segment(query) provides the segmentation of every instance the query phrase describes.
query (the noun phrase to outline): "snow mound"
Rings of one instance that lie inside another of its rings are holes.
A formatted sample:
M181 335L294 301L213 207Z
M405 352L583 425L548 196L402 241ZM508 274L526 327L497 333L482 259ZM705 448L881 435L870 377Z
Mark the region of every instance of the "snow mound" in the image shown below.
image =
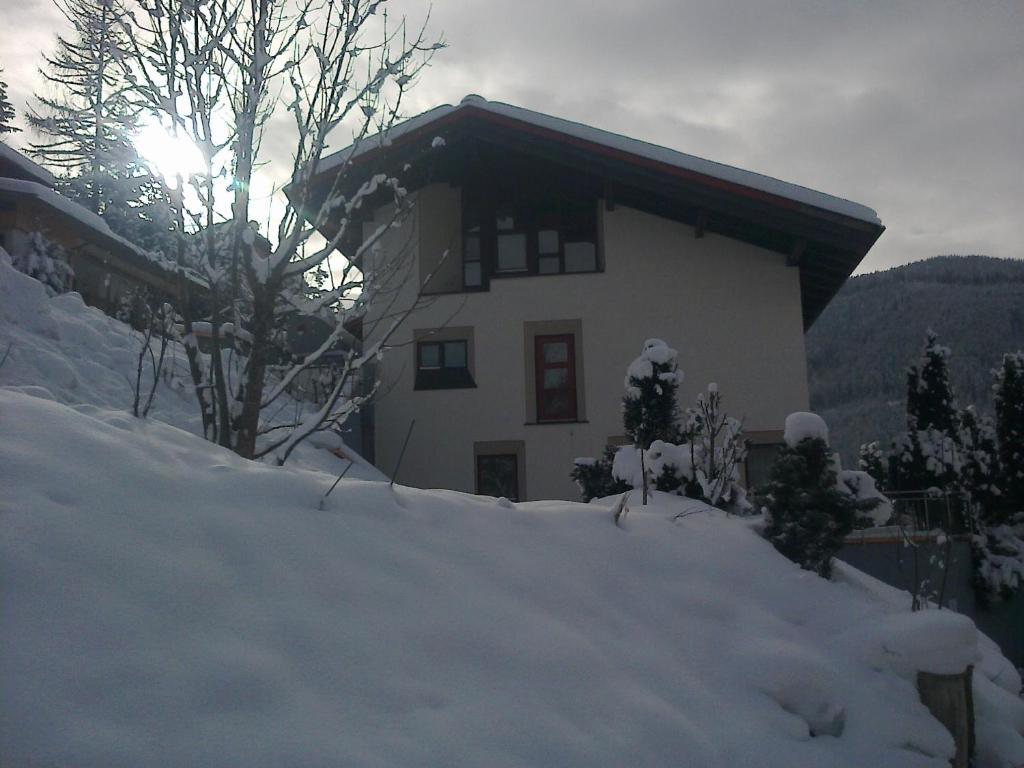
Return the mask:
M513 504L451 492L423 491L345 478L320 510L317 503L334 478L326 473L254 464L171 426L0 389L4 436L0 444L0 581L4 614L0 627L0 753L5 764L174 766L389 765L590 766L654 765L723 766L946 766L953 750L952 738L918 701L913 685L889 666L872 663L863 627L885 627L888 639L923 634L902 630L901 611L860 584L827 582L785 560L744 521L705 507L673 522L689 501L658 493L615 526L609 503L542 502ZM1005 660L986 663L984 646L978 684L986 689L978 748L992 767L1023 743L1007 702ZM958 653L970 646L970 629L942 617L942 636Z
M12 268L9 255L0 248L0 359L7 357L0 369L0 386L57 401L95 414L97 409L109 411L108 417L118 419L130 411L138 356L141 347L140 334L96 308L86 306L78 293L67 293L49 297L42 283ZM191 383L185 352L177 343L171 345L150 417L201 436L202 426ZM371 480L385 479L382 473L352 451L336 436L324 433L308 445L300 446L295 459L299 465L338 473L346 466L332 451L339 451L356 462L349 476ZM148 389L150 378L143 382Z
M784 429L784 441L790 447L794 447L804 439L812 438L823 439L828 446L829 441L827 424L819 415L808 412L795 412L786 417Z

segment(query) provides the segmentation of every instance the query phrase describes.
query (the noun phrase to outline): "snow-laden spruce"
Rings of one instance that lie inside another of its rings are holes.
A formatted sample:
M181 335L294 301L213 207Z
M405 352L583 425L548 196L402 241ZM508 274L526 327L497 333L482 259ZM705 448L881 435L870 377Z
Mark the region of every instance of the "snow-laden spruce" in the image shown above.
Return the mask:
M617 448L609 446L600 460L586 457L576 459L571 473L585 501L623 492L631 488L653 488L701 499L711 504L745 512L750 508L738 477L747 450L741 422L725 412L717 383L710 383L705 392L698 394L696 406L680 414L675 394L684 376L677 364L678 352L659 339L647 339L640 355L627 366L622 406L624 431L632 445Z
M954 749L951 737L917 700L915 668L953 661L974 663L979 768L1019 764L1024 757L1024 710L1016 671L966 618L947 611L909 614L907 597L848 567L838 567L833 583L810 575L778 555L742 518L730 517L697 501L658 493L614 526L609 504L511 503L457 493L343 480L322 511L316 503L334 479L328 474L256 464L175 428L98 406L77 411L48 399L0 388L4 438L0 443L0 571L4 619L0 624L0 748L5 764L175 766L189 765L300 766L514 765L582 767L636 765L945 768Z

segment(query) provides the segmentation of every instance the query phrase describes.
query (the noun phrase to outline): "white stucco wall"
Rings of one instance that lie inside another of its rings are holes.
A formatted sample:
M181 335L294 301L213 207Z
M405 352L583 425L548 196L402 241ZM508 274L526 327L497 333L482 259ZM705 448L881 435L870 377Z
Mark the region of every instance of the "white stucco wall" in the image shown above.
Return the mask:
M411 418L417 423L398 477L399 483L474 491L474 441L525 441L525 490L527 499L579 497L569 476L574 456L599 456L609 438L623 434L620 407L625 369L648 337L660 337L679 350L679 363L686 376L679 393L680 407L687 407L710 380L719 383L728 413L741 417L750 431L780 430L788 413L809 408L798 270L785 265L785 256L711 234L697 240L691 227L620 206L609 212L602 209L599 224L605 271L600 273L492 279L489 292L439 295L412 315L390 341L397 346L381 362L382 388L376 403L376 461L383 470L391 472ZM528 425L524 323L551 320L580 321L586 423ZM474 327L476 389L416 391L414 331L444 325ZM412 235L415 243L451 242L459 229L458 195L445 186L422 189L418 199L430 198L430 218L417 216L388 238L394 244ZM411 296L414 280L403 289Z

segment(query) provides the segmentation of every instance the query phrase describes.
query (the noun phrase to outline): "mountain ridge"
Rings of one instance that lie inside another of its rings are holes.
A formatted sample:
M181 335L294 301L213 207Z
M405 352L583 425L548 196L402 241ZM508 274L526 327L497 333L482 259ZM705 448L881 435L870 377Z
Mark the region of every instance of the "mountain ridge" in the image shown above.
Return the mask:
M929 327L952 352L949 363L951 380L960 408L973 403L983 413L992 414L991 369L999 364L1004 353L1024 348L1024 261L978 255L945 255L850 278L806 335L811 409L823 416L831 428L833 447L841 453L845 466L854 467L860 443L878 439L885 448L894 434L905 427L906 367L919 357Z

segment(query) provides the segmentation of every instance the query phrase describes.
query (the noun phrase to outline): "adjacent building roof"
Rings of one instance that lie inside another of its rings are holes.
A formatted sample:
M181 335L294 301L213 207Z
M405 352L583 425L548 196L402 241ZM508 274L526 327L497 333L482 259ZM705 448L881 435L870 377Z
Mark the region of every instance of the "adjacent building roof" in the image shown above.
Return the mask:
M0 177L0 195L6 194L17 197L31 198L55 212L64 219L69 219L89 231L94 241L98 241L119 254L131 260L138 267L171 275L177 271L177 266L172 262L142 248L112 231L102 217L54 190L40 183L18 179ZM199 282L195 276L190 274L189 278L194 282Z
M424 173L417 174L425 148L439 153L430 161L436 181L438 168L472 161L478 154L472 144L496 147L513 162L515 153L569 169L589 178L609 204L616 202L693 225L699 238L706 230L785 254L791 265L800 269L804 325L809 327L884 231L877 213L867 206L815 190L564 119L471 95L456 105L439 106L323 159L316 177L326 182L335 176L366 167L398 169L415 166L403 181L411 188L428 181ZM460 159L458 146L469 147Z
M55 186L56 178L47 170L21 153L0 141L0 177L7 177L37 182L50 187Z

